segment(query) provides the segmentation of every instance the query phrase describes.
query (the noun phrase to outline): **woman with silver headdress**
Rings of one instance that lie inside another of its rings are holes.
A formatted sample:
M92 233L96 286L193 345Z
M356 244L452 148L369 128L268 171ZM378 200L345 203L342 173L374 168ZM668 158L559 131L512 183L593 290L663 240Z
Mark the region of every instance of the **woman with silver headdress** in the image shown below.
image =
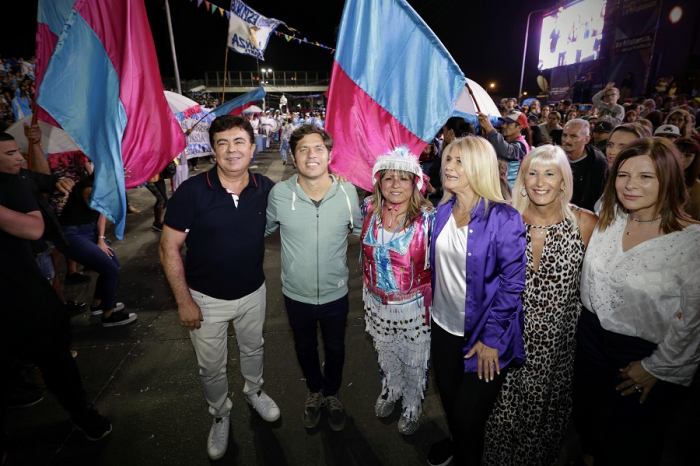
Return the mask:
M434 218L434 209L421 193L424 183L422 171L417 157L403 146L378 158L373 168L374 192L364 202L362 208L364 219L361 237L362 248L363 296L365 311L366 330L373 338L382 374L382 391L374 407L377 417L388 417L394 410L395 402L402 398L402 414L398 424L399 433L410 436L418 429L430 349L429 309L431 300L431 281L429 257L429 240Z

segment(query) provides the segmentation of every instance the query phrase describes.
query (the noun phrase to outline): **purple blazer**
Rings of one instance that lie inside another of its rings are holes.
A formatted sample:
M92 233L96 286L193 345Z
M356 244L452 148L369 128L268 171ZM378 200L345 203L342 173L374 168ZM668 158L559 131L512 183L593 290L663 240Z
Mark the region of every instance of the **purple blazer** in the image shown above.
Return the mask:
M504 368L510 365L518 366L526 362L522 335L524 322L521 294L525 288L526 274L526 232L520 213L505 203L489 202L489 208L485 212L483 199L472 209L468 232L467 255L466 259L467 283L465 306L464 338L462 348L464 356L478 340L490 347L498 349L500 367ZM435 269L435 247L436 241L453 211L455 196L450 201L438 207L430 245L431 253L430 258L434 289L435 277L441 271ZM465 372L477 372L477 359L476 355L464 361Z

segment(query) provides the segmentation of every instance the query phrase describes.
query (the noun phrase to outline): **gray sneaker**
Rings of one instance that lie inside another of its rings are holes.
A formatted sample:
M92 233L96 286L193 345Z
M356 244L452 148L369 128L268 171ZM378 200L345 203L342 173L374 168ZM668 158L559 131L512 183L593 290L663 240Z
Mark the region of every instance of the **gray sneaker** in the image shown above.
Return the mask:
M308 393L303 415L303 422L305 427L310 429L315 427L319 421L321 412L321 408L324 404L324 398L321 392L309 392Z
M328 419L331 429L335 431L339 431L343 429L345 424L345 417L344 408L338 398L337 394L335 395L325 397L325 405L328 412Z

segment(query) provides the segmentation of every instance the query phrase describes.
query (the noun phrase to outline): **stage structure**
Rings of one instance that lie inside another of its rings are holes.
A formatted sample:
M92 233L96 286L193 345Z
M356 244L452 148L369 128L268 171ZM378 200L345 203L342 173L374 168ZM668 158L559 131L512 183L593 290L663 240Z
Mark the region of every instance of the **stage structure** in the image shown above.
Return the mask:
M567 98L576 101L581 98L581 86L587 74L592 82L593 94L611 80L619 86L625 78L632 78L633 85L629 94L633 97L652 93L655 81L662 76L675 76L684 81L700 75L700 41L697 34L700 29L700 2L688 0L577 0L543 14L539 50L538 68L550 84L549 91L539 98L554 102Z

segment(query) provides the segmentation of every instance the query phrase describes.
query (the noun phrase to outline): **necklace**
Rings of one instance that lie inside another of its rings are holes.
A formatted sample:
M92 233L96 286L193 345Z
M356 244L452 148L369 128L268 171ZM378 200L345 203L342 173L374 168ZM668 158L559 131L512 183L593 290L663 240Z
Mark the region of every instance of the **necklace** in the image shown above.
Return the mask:
M631 214L627 214L628 218L633 221L639 223L648 223L655 222L661 220L662 216L659 216L655 218L647 220L642 220L634 218ZM628 228L626 235L630 235L632 230Z
M548 230L552 229L555 225L544 226L532 225L527 225L531 228L529 229L537 229L539 230L541 235L545 235L546 234Z
M548 223L548 225L539 225L526 223L527 227L531 229L538 229L541 235L546 235L548 230L552 229L558 225L563 219L559 217L557 220L551 221L548 220L544 223ZM530 215L528 213L528 219L531 219Z

